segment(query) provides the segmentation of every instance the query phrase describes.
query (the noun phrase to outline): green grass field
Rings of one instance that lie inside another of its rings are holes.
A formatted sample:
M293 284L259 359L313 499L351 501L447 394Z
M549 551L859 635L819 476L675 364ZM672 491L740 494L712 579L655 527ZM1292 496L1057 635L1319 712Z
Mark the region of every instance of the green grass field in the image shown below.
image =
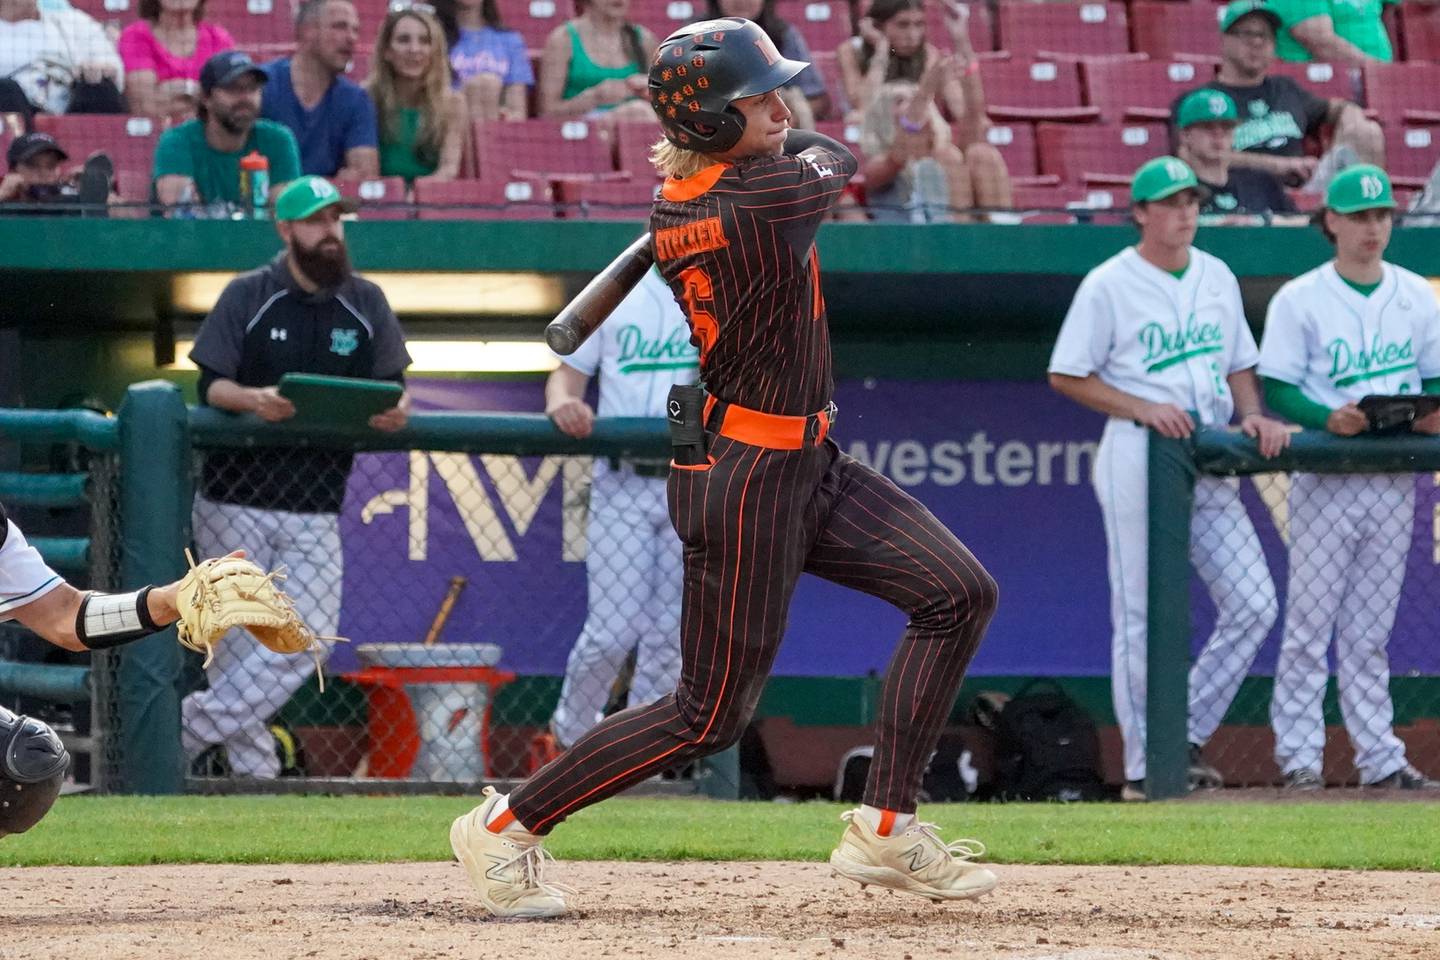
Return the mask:
M1041 864L1197 864L1331 868L1440 870L1440 805L1425 803L1371 803L1303 804L1186 802L1142 805L1098 804L933 805L921 812L941 825L945 838L978 837L987 842L993 862ZM267 797L76 797L63 798L46 819L29 833L0 840L0 867L39 865L111 865L173 863L383 862L449 859L448 829L451 819L474 805L471 798ZM839 836L841 805L823 803L788 805L677 799L618 799L580 813L557 830L548 846L560 859L621 860L824 860Z

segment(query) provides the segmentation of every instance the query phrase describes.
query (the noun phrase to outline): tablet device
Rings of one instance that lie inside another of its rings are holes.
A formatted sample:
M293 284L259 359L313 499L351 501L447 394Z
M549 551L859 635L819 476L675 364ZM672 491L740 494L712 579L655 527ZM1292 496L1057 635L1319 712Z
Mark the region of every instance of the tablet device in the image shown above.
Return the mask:
M1356 404L1368 419L1368 432L1380 434L1406 433L1410 431L1410 425L1413 421L1440 409L1440 395L1417 394L1401 394L1397 395L1367 395Z
M296 409L295 422L340 424L364 424L374 415L398 405L404 388L394 381L366 379L303 373L286 373L279 379L278 392L293 403Z

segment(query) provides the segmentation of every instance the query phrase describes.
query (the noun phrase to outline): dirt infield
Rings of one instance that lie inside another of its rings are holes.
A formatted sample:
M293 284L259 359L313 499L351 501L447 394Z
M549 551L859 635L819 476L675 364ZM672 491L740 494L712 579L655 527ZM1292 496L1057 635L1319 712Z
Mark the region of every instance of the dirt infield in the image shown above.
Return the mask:
M467 897L463 873L453 862L416 864L39 868L0 871L0 960L53 960L58 957L229 960L233 958L375 960L476 957L551 960L658 958L844 957L904 960L1006 957L1021 960L1143 960L1147 958L1247 958L1311 960L1432 957L1440 955L1440 878L1433 874L1174 867L998 867L1003 886L979 904L938 905L833 881L820 863L560 864L555 877L581 888L574 917L559 921L502 923L487 919Z

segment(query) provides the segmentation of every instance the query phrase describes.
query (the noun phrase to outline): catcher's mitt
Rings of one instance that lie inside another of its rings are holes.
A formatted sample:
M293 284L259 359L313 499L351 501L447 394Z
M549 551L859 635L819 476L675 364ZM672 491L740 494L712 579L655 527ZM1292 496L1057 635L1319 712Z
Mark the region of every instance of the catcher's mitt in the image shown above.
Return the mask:
M319 667L319 637L297 616L292 599L276 585L286 577L280 569L267 573L250 560L234 556L207 559L197 565L187 549L186 556L191 568L179 584L177 602L181 619L177 625L179 640L186 647L206 655L205 666L213 660L214 648L227 631L235 627L244 627L264 646L279 653L292 654L311 651Z

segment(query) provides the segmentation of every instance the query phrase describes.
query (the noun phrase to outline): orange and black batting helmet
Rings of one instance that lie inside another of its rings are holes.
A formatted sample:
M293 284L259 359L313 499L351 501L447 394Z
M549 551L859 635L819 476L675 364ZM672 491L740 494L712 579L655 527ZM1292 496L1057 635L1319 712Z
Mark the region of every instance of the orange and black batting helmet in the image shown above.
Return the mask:
M768 92L784 85L810 65L806 62L786 59L758 24L738 17L697 22L679 29L659 45L648 78L651 103L669 140L678 146L706 153L723 153L739 142L745 127L744 115L730 106L735 100Z

